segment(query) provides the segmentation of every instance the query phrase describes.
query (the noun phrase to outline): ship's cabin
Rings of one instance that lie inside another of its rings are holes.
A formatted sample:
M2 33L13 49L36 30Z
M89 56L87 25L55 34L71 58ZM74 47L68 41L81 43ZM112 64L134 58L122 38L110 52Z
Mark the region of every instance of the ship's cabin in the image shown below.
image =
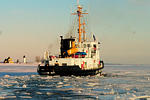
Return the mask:
M76 39L74 38L65 38L63 39L62 35L61 37L61 43L60 54L61 52L60 58L92 58L97 57L97 56L99 53L100 43L96 41L90 41L76 42Z

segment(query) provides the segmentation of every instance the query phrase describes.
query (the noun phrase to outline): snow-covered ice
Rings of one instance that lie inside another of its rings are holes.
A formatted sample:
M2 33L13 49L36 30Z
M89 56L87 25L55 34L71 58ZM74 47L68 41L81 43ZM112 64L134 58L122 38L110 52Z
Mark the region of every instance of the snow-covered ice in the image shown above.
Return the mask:
M78 77L73 76L69 77L51 76L41 76L37 75L35 71L36 67L27 66L27 68L26 68L22 66L20 71L21 72L15 71L17 72L0 72L0 99L4 99L10 100L15 99L36 100L57 99L65 99L94 100L146 100L150 100L150 66L145 66L141 65L137 66L133 65L127 66L116 65L118 66L112 65L108 65L110 66L105 66L104 72L105 74L104 76L100 76L98 75L94 76ZM28 71L30 67L31 73L27 71ZM22 71L22 69L26 69L27 70L26 71ZM18 70L18 67L14 67L17 68L14 70Z

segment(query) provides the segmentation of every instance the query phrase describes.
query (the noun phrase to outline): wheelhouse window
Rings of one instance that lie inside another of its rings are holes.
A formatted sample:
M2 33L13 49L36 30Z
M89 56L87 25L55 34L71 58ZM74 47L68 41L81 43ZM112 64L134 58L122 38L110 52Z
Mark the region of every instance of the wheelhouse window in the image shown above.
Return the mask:
M89 44L87 44L87 47L91 47L91 45Z
M94 44L93 47L96 48L96 44Z
M96 48L97 50L96 45L97 44L93 44L93 49L94 49L93 53L96 53Z
M86 44L84 44L84 48L86 48Z

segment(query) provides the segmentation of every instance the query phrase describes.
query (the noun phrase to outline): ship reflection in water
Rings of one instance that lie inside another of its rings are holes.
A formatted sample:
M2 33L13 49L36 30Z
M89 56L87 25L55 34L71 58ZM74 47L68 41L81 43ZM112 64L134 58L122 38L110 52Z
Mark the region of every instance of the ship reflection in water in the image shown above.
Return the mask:
M78 77L72 76L68 77L64 76L63 77L57 76L41 76L37 75L36 71L31 73L25 73L5 72L7 73L1 72L0 75L0 99L4 99L11 100L15 99L20 100L20 99L33 100L38 100L59 99L68 99L93 100L97 99L98 100L131 100L129 99L134 100L134 98L139 98L135 100L149 100L150 92L150 67L148 66L138 66L116 65L111 65L109 66L107 65L104 71L107 74L104 76L94 76ZM147 98L148 99L143 99L143 98Z

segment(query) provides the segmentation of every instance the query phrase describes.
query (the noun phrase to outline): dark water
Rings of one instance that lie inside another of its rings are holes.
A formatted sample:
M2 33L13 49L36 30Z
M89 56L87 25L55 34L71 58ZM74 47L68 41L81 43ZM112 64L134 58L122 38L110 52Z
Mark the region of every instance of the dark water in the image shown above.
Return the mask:
M96 76L77 77L73 76L69 77L51 76L40 76L35 72L25 73L27 72L1 72L0 75L0 99L9 100L41 100L63 100L68 100L72 99L79 100L150 100L149 95L150 97L150 66L120 65L110 65L105 67L104 71L105 75L103 76L96 75Z

